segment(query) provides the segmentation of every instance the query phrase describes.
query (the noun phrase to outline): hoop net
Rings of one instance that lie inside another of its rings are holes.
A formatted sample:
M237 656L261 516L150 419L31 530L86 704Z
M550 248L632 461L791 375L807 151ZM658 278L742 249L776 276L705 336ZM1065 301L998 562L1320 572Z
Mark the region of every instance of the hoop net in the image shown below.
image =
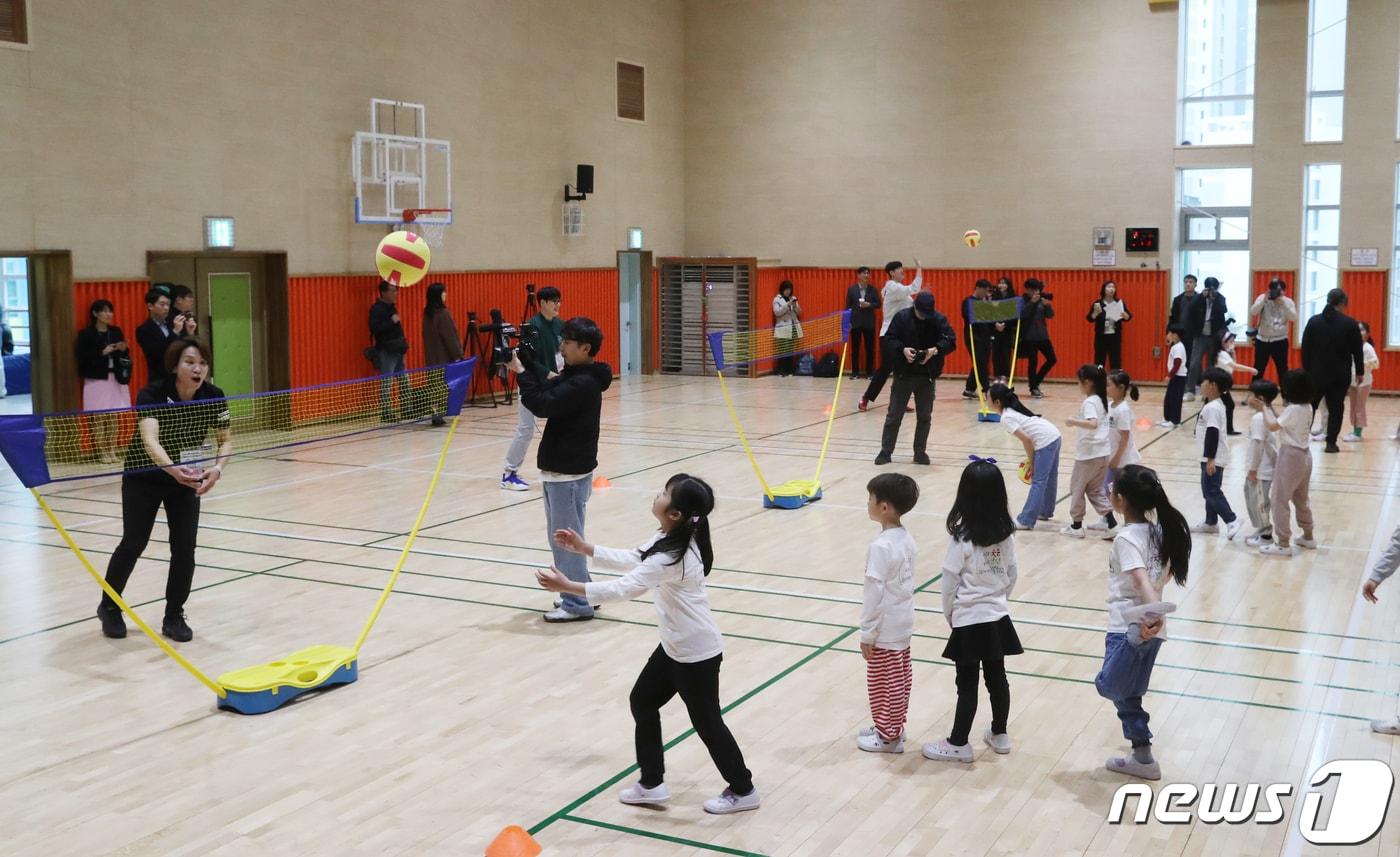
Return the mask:
M847 341L850 329L849 310L802 321L793 328L787 325L744 331L720 331L708 334L708 339L716 369L722 371L729 368L767 361L839 345Z
M403 221L394 225L394 230L406 230L417 234L426 241L430 247L439 247L443 244L447 227L451 225L452 209L416 209L410 208L403 211Z
M224 428L229 431L235 456L391 428L438 414L457 416L467 396L476 358L451 364L310 387L249 395L101 411L0 416L0 453L26 487L157 469L146 450L138 428L143 420L154 420L159 427L159 441L174 463L196 465L219 457L215 439Z

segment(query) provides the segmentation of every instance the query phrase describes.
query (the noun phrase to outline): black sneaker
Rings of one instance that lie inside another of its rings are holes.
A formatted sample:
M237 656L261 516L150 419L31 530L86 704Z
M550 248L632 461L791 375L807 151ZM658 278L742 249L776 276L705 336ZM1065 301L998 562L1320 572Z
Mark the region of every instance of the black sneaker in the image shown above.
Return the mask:
M189 642L193 637L193 633L185 620L185 614L182 612L177 614L165 616L162 626L162 635L178 642Z
M883 465L891 463L891 458L890 454L881 451L877 456L874 462L877 465Z
M121 639L127 637L127 628L119 608L114 607L110 608L100 605L96 613L101 623L104 636L115 639Z
M1037 399L1041 399L1045 397L1045 395L1040 388L1032 388L1030 392L1033 398Z
M966 399L977 399L978 397L975 391L964 390L962 393L962 397Z
M913 463L921 465L931 465L931 461L928 455L924 453L915 453L913 457Z
M1331 454L1340 453L1340 448L1334 443L1330 443L1332 444L1327 444L1324 448L1324 452Z

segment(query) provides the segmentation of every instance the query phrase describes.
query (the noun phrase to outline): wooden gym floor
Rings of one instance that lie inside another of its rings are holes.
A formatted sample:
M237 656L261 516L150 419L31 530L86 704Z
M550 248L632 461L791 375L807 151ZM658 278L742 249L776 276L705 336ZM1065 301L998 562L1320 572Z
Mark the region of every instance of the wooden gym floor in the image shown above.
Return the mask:
M360 682L255 718L215 711L210 694L136 632L121 642L103 639L92 614L99 593L9 471L0 471L0 823L7 855L478 854L505 824L535 828L547 855L1322 854L1298 836L1295 819L1308 776L1325 760L1375 757L1400 768L1397 740L1369 733L1368 720L1395 712L1400 685L1400 583L1391 582L1375 607L1357 598L1363 575L1400 518L1400 445L1388 439L1400 418L1400 400L1374 398L1368 439L1317 461L1312 488L1322 548L1286 562L1266 560L1238 545L1198 536L1189 587L1168 592L1178 604L1147 700L1166 782L1295 783L1284 825L1111 826L1104 821L1120 779L1101 766L1125 748L1113 709L1091 687L1101 657L1108 544L1040 532L1019 534L1020 579L1012 611L1028 653L1012 660L1011 756L980 752L969 767L923 760L918 743L947 734L954 704L953 671L939 656L948 629L938 610L944 515L969 452L999 457L1017 510L1026 490L1013 476L1020 445L994 425L977 423L954 378L941 382L928 469L909 465L910 418L893 468L918 477L924 497L907 521L921 548L914 698L904 756L871 756L854 748L855 731L869 720L856 634L864 549L876 531L864 508L884 412L855 413L856 386L845 385L823 479L827 498L801 512L766 511L713 379L656 377L618 381L606 396L600 472L613 483L590 502L588 538L605 544L634 545L650 533L649 500L679 470L706 477L718 490L711 600L728 641L722 684L729 717L764 798L759 812L709 818L699 805L723 786L677 702L664 711L672 802L665 811L621 806L614 797L634 759L627 691L658 639L646 601L608 606L597 622L559 627L539 621L551 597L534 586L531 569L548 560L539 491L506 493L496 487L514 410L466 410L422 536L362 656ZM237 460L204 505L196 588L186 610L197 637L180 650L213 676L318 643L351 644L410 529L446 430L413 427ZM832 381L767 379L731 385L767 477L778 482L812 475ZM57 485L46 495L101 569L119 538L121 509L115 481ZM1139 444L1192 522L1203 513L1189 423L1178 431L1140 430ZM159 618L166 552L162 523L127 592L148 619ZM1051 385L1040 409L1060 423L1079 399L1070 386ZM1376 838L1347 854L1395 854L1400 847L1400 820L1393 818ZM1242 514L1242 466L1227 469L1227 495ZM1160 390L1148 390L1138 416L1160 419ZM1072 464L1067 444L1060 483L1064 494ZM990 718L984 696L973 740Z

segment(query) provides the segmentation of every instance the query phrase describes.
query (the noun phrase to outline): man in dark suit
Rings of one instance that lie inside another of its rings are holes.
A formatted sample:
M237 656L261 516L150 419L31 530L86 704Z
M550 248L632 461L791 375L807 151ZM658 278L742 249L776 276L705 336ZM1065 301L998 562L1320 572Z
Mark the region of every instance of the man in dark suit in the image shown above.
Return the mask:
M1216 277L1206 277L1202 292L1191 301L1186 310L1185 339L1189 349L1188 365L1187 400L1192 400L1198 391L1202 371L1215 366L1220 332L1227 327L1228 315L1226 300L1219 290L1220 284Z
M871 283L871 272L869 267L863 266L857 269L856 283L848 287L846 299L846 308L850 313L850 356L851 378L861 378L861 354L863 349L867 376L875 371L874 353L876 337L875 312L881 301L881 296Z
M891 396L883 430L881 451L875 460L876 465L889 464L910 396L915 399L916 424L913 463L926 465L931 463L925 449L931 426L931 415L935 394L935 380L941 373L945 357L955 349L956 337L945 316L935 311L934 296L928 292L920 292L915 298L913 307L896 313L883 339L884 357L892 367L893 381Z
M168 318L171 304L167 291L158 287L153 287L146 293L145 300L148 311L148 319L136 328L135 334L139 345L145 357L148 370L148 384L163 380L167 375L164 357L168 347L179 335L168 322Z
M1170 305L1168 325L1176 325L1184 329L1186 325L1186 315L1191 304L1197 296L1197 277L1193 274L1187 274L1183 279L1183 291L1174 297Z
M1302 368L1310 374L1314 387L1313 407L1326 400L1328 408L1325 453L1339 453L1337 443L1343 420L1344 407L1353 372L1360 378L1364 373L1362 342L1358 323L1343 312L1348 307L1348 297L1341 288L1333 288L1327 295L1325 308L1307 321L1302 338Z

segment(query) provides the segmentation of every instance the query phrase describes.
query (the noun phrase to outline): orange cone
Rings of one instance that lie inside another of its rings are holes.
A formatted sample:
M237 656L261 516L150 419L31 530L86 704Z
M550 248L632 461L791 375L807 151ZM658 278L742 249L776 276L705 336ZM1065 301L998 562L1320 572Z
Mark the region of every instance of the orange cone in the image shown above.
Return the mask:
M611 487L611 483L609 479L603 476L598 476L593 480L592 485L594 489L606 489Z
M485 849L485 857L536 857L542 852L542 848L524 829L517 825L512 825L504 828L491 844Z
M823 411L822 410L823 415L830 415L832 411L832 405L828 404L824 406Z

